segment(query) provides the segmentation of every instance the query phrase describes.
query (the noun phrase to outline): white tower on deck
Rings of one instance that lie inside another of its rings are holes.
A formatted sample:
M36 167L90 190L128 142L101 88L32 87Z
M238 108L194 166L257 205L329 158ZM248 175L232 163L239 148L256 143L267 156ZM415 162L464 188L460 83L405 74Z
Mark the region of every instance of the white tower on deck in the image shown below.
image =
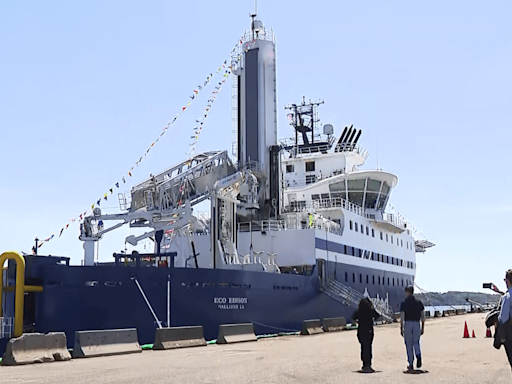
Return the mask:
M237 124L237 141L235 146L239 165L248 167L264 175L262 186L265 192L265 201L271 198L270 187L270 176L271 172L270 147L277 144L277 121L275 44L273 32L265 29L262 22L253 13L251 31L245 33L232 58L232 67L235 77L233 86L236 87L236 100L238 104L235 109L237 113L235 117Z

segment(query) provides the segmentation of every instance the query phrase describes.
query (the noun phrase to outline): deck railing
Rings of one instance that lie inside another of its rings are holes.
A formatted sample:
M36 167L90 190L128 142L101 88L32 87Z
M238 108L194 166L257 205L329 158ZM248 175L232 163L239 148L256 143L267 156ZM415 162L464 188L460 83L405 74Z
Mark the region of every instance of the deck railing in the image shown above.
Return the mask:
M295 201L284 207L283 211L284 213L293 212L306 212L310 210L326 209L333 208L342 208L348 210L362 216L368 217L367 216L365 209L349 201L342 198L337 197L335 198L326 198L317 200L303 201Z
M14 318L12 317L0 317L0 339L5 338L10 338L12 335L14 331Z

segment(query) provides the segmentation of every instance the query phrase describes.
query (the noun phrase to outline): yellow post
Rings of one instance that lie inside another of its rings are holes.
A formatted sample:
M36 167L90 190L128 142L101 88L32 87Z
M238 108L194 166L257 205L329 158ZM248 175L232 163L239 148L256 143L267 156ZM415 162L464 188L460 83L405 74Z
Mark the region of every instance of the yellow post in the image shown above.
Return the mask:
M24 308L25 278L25 261L22 255L21 256L18 252L11 251L3 253L0 257L0 316L2 316L3 283L3 267L5 260L11 259L16 262L16 281L15 304L15 319L14 336L19 338L23 333L23 320L24 316L23 312Z

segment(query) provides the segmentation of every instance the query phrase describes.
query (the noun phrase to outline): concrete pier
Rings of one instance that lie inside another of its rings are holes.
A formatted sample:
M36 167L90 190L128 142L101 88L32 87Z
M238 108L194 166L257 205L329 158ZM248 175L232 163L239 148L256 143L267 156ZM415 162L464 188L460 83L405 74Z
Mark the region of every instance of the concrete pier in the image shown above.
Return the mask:
M492 347L493 339L485 338L484 314L470 314L428 319L422 340L423 356L423 369L429 373L415 375L403 374L407 364L404 343L397 324L376 327L373 366L379 373L363 374L355 372L361 368L359 344L354 330L305 336L292 336L262 339L253 343L230 344L162 351L145 351L140 354L74 360L55 364L8 367L0 367L0 383L71 383L75 384L96 383L178 383L182 384L203 383L334 383L462 383L495 384L512 382L512 372L503 349L497 350ZM475 330L476 338L462 339L465 320L471 333Z

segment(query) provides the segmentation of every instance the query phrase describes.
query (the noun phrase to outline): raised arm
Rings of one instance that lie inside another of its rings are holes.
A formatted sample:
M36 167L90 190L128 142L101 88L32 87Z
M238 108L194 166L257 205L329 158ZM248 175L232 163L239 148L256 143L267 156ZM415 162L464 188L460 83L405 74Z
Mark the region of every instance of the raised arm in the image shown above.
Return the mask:
M510 318L510 310L511 304L510 300L511 300L510 296L508 293L503 296L501 306L501 310L498 319L501 324L503 324L507 322Z

